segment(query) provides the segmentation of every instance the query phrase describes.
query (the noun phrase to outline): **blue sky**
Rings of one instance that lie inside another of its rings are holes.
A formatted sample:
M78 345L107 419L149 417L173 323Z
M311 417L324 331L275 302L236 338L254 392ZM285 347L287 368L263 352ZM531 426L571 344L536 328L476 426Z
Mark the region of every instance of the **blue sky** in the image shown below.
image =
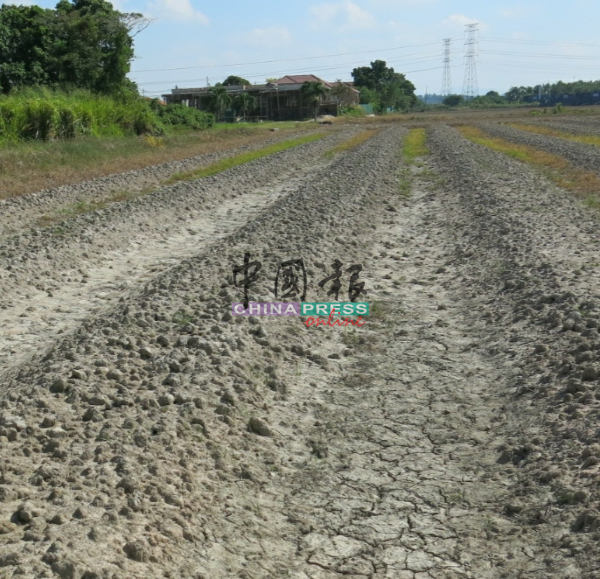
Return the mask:
M156 20L135 39L136 56L130 76L148 95L157 96L175 87L206 86L223 80L230 74L240 75L255 83L286 74L314 74L326 80L351 80L351 70L378 58L384 60L398 72L403 72L416 85L418 94L440 92L442 79L442 38L452 37L452 92L462 93L464 72L464 25L479 22L478 86L480 95L492 89L503 93L514 85L533 85L544 82L600 79L600 2L593 0L507 2L436 0L245 0L213 1L203 0L115 0L114 5L123 12L140 12ZM52 7L57 3L41 0L39 6Z

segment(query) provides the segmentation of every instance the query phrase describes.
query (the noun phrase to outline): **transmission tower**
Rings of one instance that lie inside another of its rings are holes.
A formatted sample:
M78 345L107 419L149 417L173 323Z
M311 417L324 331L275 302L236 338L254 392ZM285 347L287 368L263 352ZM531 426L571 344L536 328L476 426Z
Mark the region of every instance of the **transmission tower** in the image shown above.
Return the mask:
M443 53L443 73L441 94L444 96L448 96L452 93L451 80L451 72L450 65L451 57L450 52L452 40L451 38L444 38L443 41L444 50Z
M478 52L478 23L467 24L465 33L466 35L465 45L466 49L465 56L465 72L463 88L463 95L466 100L471 99L478 95L477 71L476 66L476 60Z

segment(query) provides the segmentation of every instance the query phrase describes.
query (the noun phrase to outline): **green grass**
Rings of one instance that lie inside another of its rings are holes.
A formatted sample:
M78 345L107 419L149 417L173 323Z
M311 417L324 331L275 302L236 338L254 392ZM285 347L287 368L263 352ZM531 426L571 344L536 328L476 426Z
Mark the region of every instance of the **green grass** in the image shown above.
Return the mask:
M303 134L308 125L301 124L299 129L294 128L294 123L281 123L279 132L273 133L267 128L270 123L239 124L229 124L225 130L219 125L203 131L194 130L187 127L172 127L166 135L159 137L147 136L84 136L73 139L47 141L35 140L19 140L0 144L0 199L18 196L26 193L142 168L148 166L236 148L260 143L272 139L274 135L290 138ZM312 124L311 133L316 128Z
M79 215L103 209L113 203L127 201L152 192L152 188L138 192L119 191L99 201L81 201L67 206L59 210L55 213L42 215L37 221L37 226L42 227L51 225Z
M368 129L358 134L344 142L325 153L325 158L330 158L337 154L342 153L355 148L362 144L370 139L380 131L380 129Z
M370 305L370 316L377 320L384 320L386 317L387 309L383 303L379 301L373 301Z
M172 322L182 327L188 324L193 319L192 315L182 310L178 310L172 317Z
M257 131L279 129L277 130L292 129L300 129L306 126L308 128L314 128L314 124L302 123L295 121L268 121L270 122L250 123L217 123L213 128L213 130L222 132L231 131L244 131L253 132Z
M402 169L401 176L399 182L398 189L401 196L407 199L410 198L412 186L411 181L408 175L408 171L406 169Z
M409 133L403 140L402 153L402 158L405 164L404 168L401 170L398 188L399 194L406 199L410 198L412 187L412 179L411 172L407 166L412 165L419 167L421 171L425 171L422 163L416 161L430 153L426 145L426 130L423 128L411 129Z
M600 199L597 197L593 196L589 196L582 202L588 207L596 210L600 210Z
M193 171L175 174L165 184L172 184L181 181L193 180L212 176L234 167L302 145L318 140L326 136L323 132L277 143L261 149L240 154L230 158L220 160L206 167Z
M412 129L404 140L403 145L402 153L404 160L408 163L414 163L417 158L425 156L430 152L426 146L426 132L424 128L419 128L417 129Z

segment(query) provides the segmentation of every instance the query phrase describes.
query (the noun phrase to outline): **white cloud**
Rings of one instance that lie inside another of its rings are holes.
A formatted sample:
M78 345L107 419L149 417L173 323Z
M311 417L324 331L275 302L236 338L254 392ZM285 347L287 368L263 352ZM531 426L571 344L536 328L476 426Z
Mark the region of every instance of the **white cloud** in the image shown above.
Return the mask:
M157 12L159 17L167 19L191 22L198 22L205 25L209 23L208 17L193 7L190 0L155 0L151 5L151 9Z
M444 24L454 26L459 26L463 27L468 24L479 24L479 30L481 31L489 29L488 25L478 20L479 19L472 18L462 14L453 14L447 18L444 22Z
M256 28L241 36L241 39L243 43L254 46L268 47L272 47L290 44L292 40L292 35L288 29L284 27L272 27L270 28Z
M332 27L336 30L345 32L358 29L372 28L376 22L375 18L369 13L356 4L349 0L342 0L341 2L311 6L310 11L314 26L318 28L328 27Z
M455 14L448 17L445 22L448 24L455 24L463 26L468 25L466 24L476 23L477 21L462 14Z

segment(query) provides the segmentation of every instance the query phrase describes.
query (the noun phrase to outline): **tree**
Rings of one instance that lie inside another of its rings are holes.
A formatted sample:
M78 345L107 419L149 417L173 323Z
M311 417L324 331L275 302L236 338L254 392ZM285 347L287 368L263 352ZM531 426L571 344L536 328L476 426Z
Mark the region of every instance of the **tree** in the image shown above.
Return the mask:
M1 5L0 10L0 88L5 94L18 86L47 84L49 76L49 60L48 51L49 40L47 36L46 23L48 19L47 11L37 6L27 6Z
M384 111L388 109L405 112L414 106L417 101L414 85L406 79L404 75L399 73L392 73L389 79L383 83L379 91L379 99L378 108Z
M378 97L377 92L373 90L366 87L361 87L360 90L360 101L359 99L360 104L371 104L375 105L378 101Z
M367 98L378 112L385 112L388 108L397 111L405 111L412 107L418 101L415 92L415 87L402 73L396 73L392 67L387 67L386 62L381 60L376 60L368 67L360 67L353 69L352 74L355 86L361 90L361 103L368 105Z
M385 83L391 80L394 73L394 69L386 66L386 61L377 60L370 63L370 67L361 67L353 69L352 74L351 72L356 87L365 87L378 92L380 91Z
M212 87L209 91L209 110L215 114L219 118L227 111L231 104L232 98L227 92L226 88L222 86Z
M230 86L251 85L250 81L247 80L241 77L233 75L230 75L223 81L222 85L225 86Z
M442 101L444 105L454 107L458 106L464 102L464 97L461 95L456 94L452 94L445 97Z
M44 10L35 6L21 6L3 5L0 9L0 89L6 93L18 86L45 85L60 88L83 88L102 93L113 94L132 88L132 83L126 78L133 55L133 37L151 22L138 13L123 14L115 10L110 2L103 0L60 0L55 10Z
M233 106L237 113L241 113L245 117L252 111L256 108L256 98L248 93L242 93L233 98Z
M319 105L323 97L327 95L329 91L323 84L324 83L313 81L315 82L305 82L302 86L300 90L303 102L314 106L314 117L316 122L318 113Z

